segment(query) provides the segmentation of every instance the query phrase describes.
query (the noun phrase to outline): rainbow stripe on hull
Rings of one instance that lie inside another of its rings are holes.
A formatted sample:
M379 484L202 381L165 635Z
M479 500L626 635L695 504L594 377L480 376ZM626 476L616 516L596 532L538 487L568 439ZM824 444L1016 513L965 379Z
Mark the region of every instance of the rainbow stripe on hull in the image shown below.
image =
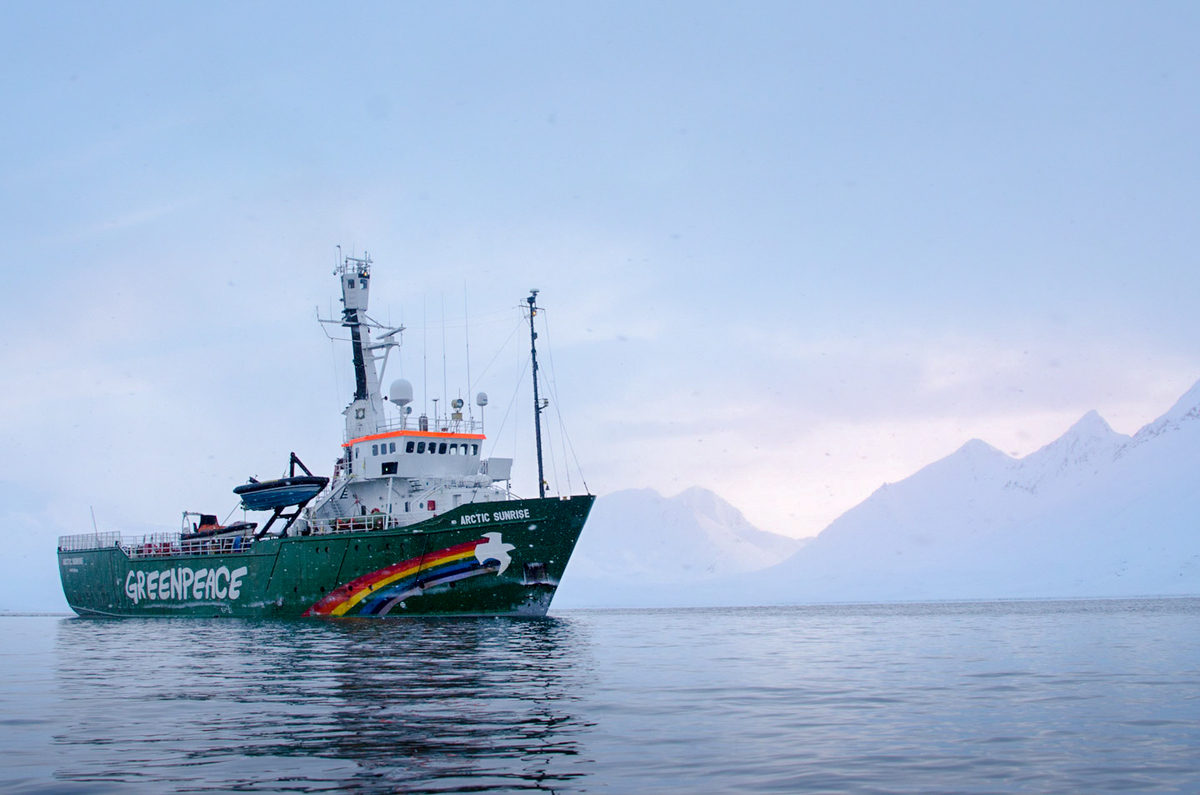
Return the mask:
M338 588L304 612L303 616L385 616L395 607L409 598L422 595L428 588L457 582L475 576L501 573L508 565L507 546L510 550L513 545L503 544L499 533L490 533L483 537L390 565L362 576ZM502 558L486 556L498 545Z

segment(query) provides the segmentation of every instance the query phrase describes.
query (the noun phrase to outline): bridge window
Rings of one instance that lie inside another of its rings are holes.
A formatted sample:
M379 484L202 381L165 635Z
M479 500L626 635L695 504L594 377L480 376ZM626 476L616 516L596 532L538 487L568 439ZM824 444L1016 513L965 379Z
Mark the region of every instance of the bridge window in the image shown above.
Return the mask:
M414 451L415 443L412 441L408 441L406 447L406 453L413 453Z
M443 442L439 446L439 451L438 449L439 454L446 454L447 450L447 444Z
M419 454L424 453L426 444L424 441L422 441L417 443L416 452Z
M479 445L477 444L473 444L471 445L472 449L472 455L478 455L479 449Z
M373 456L378 455L378 445L376 444L377 445L372 445L372 454Z
M396 451L396 446L394 442L390 442L392 443L389 443L389 453L395 453Z
M449 455L458 455L458 444L451 443L449 447Z

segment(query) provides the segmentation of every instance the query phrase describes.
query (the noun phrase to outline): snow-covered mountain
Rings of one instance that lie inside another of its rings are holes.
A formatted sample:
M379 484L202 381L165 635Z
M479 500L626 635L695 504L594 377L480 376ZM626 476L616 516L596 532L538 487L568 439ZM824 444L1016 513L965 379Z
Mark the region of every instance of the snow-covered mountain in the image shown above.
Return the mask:
M1089 412L1059 439L1024 458L1015 459L977 439L899 483L885 485L833 523L789 560L739 586L728 586L703 601L776 603L792 602L932 599L1200 594L1200 387L1197 383L1171 410L1130 437L1114 432L1096 412Z
M668 499L652 489L632 489L598 497L554 602L555 607L590 606L623 606L687 603L681 597L698 584L772 567L799 549L805 542L754 528L737 509L710 490L694 487Z

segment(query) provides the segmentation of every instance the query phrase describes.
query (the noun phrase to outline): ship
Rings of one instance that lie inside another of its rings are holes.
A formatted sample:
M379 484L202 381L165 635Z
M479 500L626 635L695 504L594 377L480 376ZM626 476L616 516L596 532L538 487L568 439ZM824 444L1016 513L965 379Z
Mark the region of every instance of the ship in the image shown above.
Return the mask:
M323 320L347 331L355 380L354 397L346 408L343 441L330 477L314 475L293 452L280 479L254 480L233 489L246 519L225 525L212 513L184 512L179 530L135 536L100 531L59 537L58 558L63 590L70 608L82 617L389 618L408 616L545 616L595 499L590 493L548 497L542 457L541 413L548 403L539 396L535 317L540 310L535 289L520 303L529 320L539 496L522 499L511 491L513 458L483 457L484 427L459 397L444 410L412 417L413 387L403 377L391 383L386 398L380 386L389 353L400 345L402 327L385 327L367 316L373 260L340 253L334 269L342 290L342 317ZM482 391L474 398L481 416L488 397Z

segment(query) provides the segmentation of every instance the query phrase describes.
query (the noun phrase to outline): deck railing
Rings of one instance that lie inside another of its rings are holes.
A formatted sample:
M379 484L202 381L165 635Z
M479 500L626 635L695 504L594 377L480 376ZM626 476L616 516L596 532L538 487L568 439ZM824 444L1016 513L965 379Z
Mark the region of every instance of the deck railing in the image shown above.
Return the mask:
M426 427L421 427L420 418L407 417L402 419L394 419L383 422L377 424L375 433L387 433L404 430L416 432L430 432L460 434L483 434L483 428L482 421L471 419L452 419L452 417L441 416L435 419L431 417L425 422ZM344 443L351 441L351 436L345 431L342 438Z
M144 536L139 540L123 538L121 546L132 559L184 556L230 554L249 550L255 540L250 536L239 536L219 538L203 538L182 540L180 533L160 533Z
M101 533L95 533L60 536L58 540L58 551L77 551L108 548L119 545L121 535L117 532L107 532Z
M227 554L246 551L253 545L254 539L249 536L240 536L221 538L182 539L179 532L154 533L138 537L122 536L117 532L61 536L58 542L59 551L78 551L119 547L131 558L138 559L184 556Z

